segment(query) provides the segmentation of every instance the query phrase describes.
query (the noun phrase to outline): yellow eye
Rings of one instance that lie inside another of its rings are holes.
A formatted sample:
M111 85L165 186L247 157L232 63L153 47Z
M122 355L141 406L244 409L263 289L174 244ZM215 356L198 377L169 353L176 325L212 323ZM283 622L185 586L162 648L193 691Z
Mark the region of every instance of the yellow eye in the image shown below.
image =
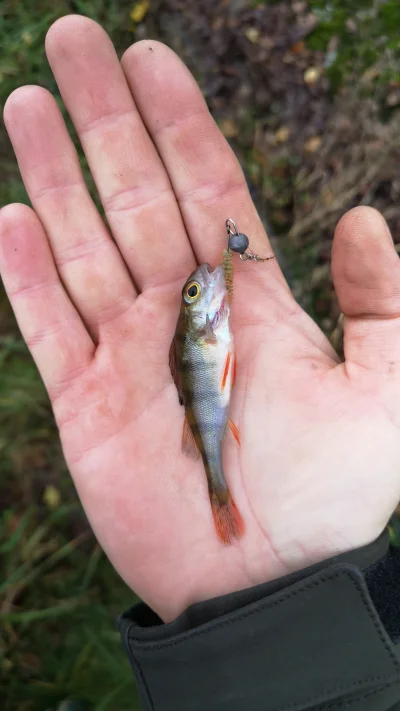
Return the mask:
M187 303L192 303L196 301L200 295L201 291L200 285L196 282L191 282L185 287L184 297Z

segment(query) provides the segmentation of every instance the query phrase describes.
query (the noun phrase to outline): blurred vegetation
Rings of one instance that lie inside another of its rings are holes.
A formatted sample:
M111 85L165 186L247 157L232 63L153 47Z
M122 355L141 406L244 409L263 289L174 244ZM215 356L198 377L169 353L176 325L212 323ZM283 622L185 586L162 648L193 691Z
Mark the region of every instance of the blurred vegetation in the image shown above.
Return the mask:
M63 110L54 79L45 58L44 40L47 29L56 18L72 12L89 16L103 24L120 53L136 38L154 36L170 43L195 71L211 109L241 159L262 214L271 221L296 294L332 338L337 332L337 315L329 274L330 239L337 216L354 204L369 202L384 211L397 243L400 235L398 156L398 133L394 129L400 98L399 44L400 6L398 0L359 0L356 10L354 0L286 0L279 2L233 0L229 3L206 0L153 0L149 3L106 0L3 0L0 9L0 104L20 84L38 83L53 92ZM63 711L121 711L138 708L130 668L124 656L114 622L116 615L131 604L134 596L119 579L93 539L65 467L46 393L20 336L4 293L0 290L0 612L0 696L4 711L54 711L64 699ZM0 205L19 200L29 204L5 130L0 127ZM65 117L78 148L88 186L97 201L88 169L69 120ZM400 526L392 524L392 539L398 542ZM297 96L294 110L289 111L293 96Z
M380 76L380 82L385 83L392 81L400 81L400 70L396 61L400 56L399 38L398 29L400 21L400 4L395 0L390 0L372 3L368 0L358 0L356 6L353 0L311 0L309 5L318 20L318 26L308 44L311 48L325 51L333 37L337 37L340 44L340 49L336 56L331 59L328 72L332 81L332 88L336 89L353 69L355 62L359 69L365 69L376 64L382 53L389 50L393 52L393 61L384 74Z
M134 596L117 575L93 538L65 466L47 396L40 378L19 333L5 296L0 287L0 581L0 707L5 711L107 711L139 709L131 670L123 651L115 623L117 615L134 602ZM0 6L0 101L3 106L10 92L22 84L40 84L54 93L65 115L53 76L45 58L44 39L51 22L66 14L79 11L104 25L118 47L124 48L132 42L131 3L116 3L103 0L69 3L62 0L56 3L46 0L5 1ZM0 158L1 164L0 205L15 201L29 203L6 132L3 127L0 131ZM81 162L89 188L97 201L86 162L80 150Z

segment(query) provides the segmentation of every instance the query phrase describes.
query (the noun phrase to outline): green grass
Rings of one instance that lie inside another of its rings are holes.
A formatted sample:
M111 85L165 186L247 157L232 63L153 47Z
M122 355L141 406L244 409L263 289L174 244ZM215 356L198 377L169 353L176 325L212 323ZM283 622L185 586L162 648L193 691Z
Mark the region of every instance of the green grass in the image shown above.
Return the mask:
M80 698L91 704L88 708L108 711L138 708L131 670L122 650L115 622L116 615L134 602L134 595L122 582L96 544L84 517L63 461L47 397L40 379L22 341L13 331L11 320L9 335L0 338L0 496L1 505L0 526L0 695L3 711L41 711L54 708L65 698Z
M330 59L327 69L332 89L336 91L349 74L361 73L377 63L384 53L390 55L391 61L386 64L385 70L377 75L377 82L387 85L388 82L398 82L400 78L400 39L399 35L400 17L400 3L396 0L356 0L308 0L308 8L316 17L318 21L316 28L306 39L306 43L309 48L326 52L333 37L337 38L339 44ZM253 0L254 6L269 4L278 4L281 0Z
M327 50L330 41L333 36L337 37L338 43L337 49L327 69L332 88L336 90L349 73L354 73L355 68L360 74L374 65L378 65L383 54L390 56L391 61L386 63L385 70L377 74L377 82L386 85L390 82L398 82L400 78L399 60L400 56L400 40L398 31L400 20L400 5L398 0L386 0L380 3L369 0L360 0L356 3L351 0L310 0L309 6L318 19L317 27L308 40L308 46L312 49Z
M0 624L1 628L0 647L3 709L54 709L62 699L83 699L98 711L133 709L138 708L130 667L122 650L118 633L115 627L115 617L121 609L130 605L133 597L106 560L81 517L79 506L77 502L63 504L45 515L41 507L32 505L20 516L11 509L4 510L0 520L0 552L4 574L0 586ZM71 539L71 527L75 527L75 534Z
M122 648L115 624L116 616L134 602L134 595L123 583L99 548L91 534L64 463L47 395L31 358L21 338L6 299L0 287L0 593L0 697L3 711L51 711L67 698L72 702L63 711L119 711L139 709L132 673ZM104 25L121 51L133 40L129 3L117 3L98 0L71 3L46 0L6 0L0 6L0 102L3 106L9 94L19 85L32 83L44 86L55 94L65 115L54 80L44 55L44 40L47 29L55 19L73 11L88 15ZM0 184L0 206L15 201L29 203L5 131L0 132L2 180ZM93 196L97 198L84 158L79 150L85 177Z

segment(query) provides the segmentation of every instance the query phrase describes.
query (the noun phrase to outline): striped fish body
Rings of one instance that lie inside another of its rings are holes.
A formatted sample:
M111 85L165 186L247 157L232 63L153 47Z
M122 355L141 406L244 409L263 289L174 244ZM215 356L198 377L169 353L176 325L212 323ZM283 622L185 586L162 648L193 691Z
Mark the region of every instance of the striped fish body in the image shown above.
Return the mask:
M198 453L202 458L207 476L209 493L218 534L223 543L229 543L232 537L238 537L242 531L240 516L231 498L223 472L222 457L222 442L228 425L230 397L235 375L234 344L229 321L230 311L223 267L219 266L213 271L204 263L189 278L182 291L182 306L172 347L174 364L172 368L181 401L185 408L185 421L183 437L183 448L186 453Z
M231 392L234 361L233 341L229 326L228 316L225 316L223 324L214 330L215 338L207 340L206 336L197 337L190 331L181 339L181 352L178 356L181 370L182 396L185 407L187 420L204 463L208 481L210 493L217 492L221 496L226 495L227 487L222 468L222 442L227 427ZM229 306L223 306L229 313Z

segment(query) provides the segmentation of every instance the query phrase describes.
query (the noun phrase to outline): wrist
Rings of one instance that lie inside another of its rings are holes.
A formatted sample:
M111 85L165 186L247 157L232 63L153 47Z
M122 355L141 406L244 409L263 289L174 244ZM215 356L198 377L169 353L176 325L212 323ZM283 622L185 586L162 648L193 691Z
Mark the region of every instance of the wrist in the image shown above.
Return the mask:
M290 527L271 538L271 543L277 562L278 572L272 569L269 577L265 578L265 582L321 564L339 557L354 558L353 551L373 550L378 541L388 540L388 528L375 529L372 533L371 528L347 527L345 531L343 529L331 530L326 526L317 531L314 526L308 536L302 528L302 534L297 540L293 540L293 531Z
M212 575L206 576L200 587L186 588L180 591L179 596L175 596L164 605L153 605L147 598L147 602L162 623L170 623L187 610L198 604L207 604L207 601L229 595L242 594L246 597L246 592L270 584L275 587L276 581L296 581L307 575L320 570L329 565L333 564L338 560L363 568L368 567L383 556L389 544L389 535L386 528L379 536L358 545L351 546L345 539L335 541L326 537L320 536L320 545L309 550L304 546L296 545L291 538L290 547L290 556L278 555L275 551L273 556L268 550L265 554L265 575L257 581L252 580L241 568L236 576L222 576L216 581Z

